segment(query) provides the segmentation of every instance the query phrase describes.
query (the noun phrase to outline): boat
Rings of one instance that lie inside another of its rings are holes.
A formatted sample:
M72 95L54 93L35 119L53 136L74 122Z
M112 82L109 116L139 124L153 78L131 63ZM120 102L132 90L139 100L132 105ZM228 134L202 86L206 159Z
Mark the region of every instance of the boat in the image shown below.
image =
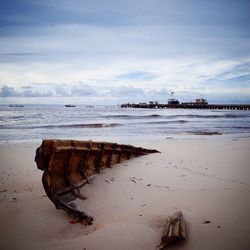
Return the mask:
M86 196L83 195L80 190L83 186L91 181L95 175L100 173L104 169L128 159L152 153L156 153L159 151L152 149L146 149L139 147L114 143L103 142L68 140L54 140L43 140L41 146L37 148L36 153L35 160L38 169L44 171L42 178L42 182L46 193L48 197L54 204L57 209L62 209L78 221L87 224L92 224L93 218L85 212L77 209L76 205L73 201L77 199L86 199Z
M178 105L179 103L180 102L176 99L173 98L169 99L168 100L168 104L173 105Z
M174 92L171 92L171 98L168 99L168 104L171 105L178 105L179 103L179 101L178 100L174 98Z
M202 98L197 98L195 101L196 105L197 104L207 105L208 103L208 101L206 99Z
M14 104L10 104L9 107L24 107L24 105Z
M77 107L74 105L70 104L66 104L65 107Z

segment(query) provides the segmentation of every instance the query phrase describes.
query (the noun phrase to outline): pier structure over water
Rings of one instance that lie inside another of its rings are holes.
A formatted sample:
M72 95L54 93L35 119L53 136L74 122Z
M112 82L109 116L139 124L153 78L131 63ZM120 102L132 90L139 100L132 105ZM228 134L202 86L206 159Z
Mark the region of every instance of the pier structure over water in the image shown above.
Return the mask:
M128 103L122 104L119 106L122 108L138 108L155 109L159 108L170 109L215 109L222 110L220 109L233 110L250 110L250 104L200 104L189 102L191 103L171 104L163 104L155 103L149 102L151 103L144 103L132 104Z

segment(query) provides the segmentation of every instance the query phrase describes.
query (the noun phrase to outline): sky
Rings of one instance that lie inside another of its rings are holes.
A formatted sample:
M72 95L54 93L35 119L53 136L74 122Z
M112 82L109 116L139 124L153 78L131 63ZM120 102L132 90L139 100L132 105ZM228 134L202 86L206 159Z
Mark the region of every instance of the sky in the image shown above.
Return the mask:
M204 97L211 103L250 103L250 0L110 0L0 0L0 103L15 102L51 103L69 101L90 104L114 104L128 102L158 101L165 104L172 90L180 101L191 101L198 97Z

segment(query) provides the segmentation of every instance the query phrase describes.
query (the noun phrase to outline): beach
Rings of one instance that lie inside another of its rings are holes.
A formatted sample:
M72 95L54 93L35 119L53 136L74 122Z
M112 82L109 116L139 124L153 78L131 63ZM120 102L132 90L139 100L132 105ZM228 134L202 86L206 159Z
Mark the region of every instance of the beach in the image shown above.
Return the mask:
M64 0L2 0L0 14L0 250L237 250L250 250L250 28L250 0L229 1L225 0L198 1L154 0L141 1L127 0L102 1Z
M120 163L111 168L103 170L100 175L95 176L93 183L85 185L81 192L89 198L85 201L77 200L77 207L94 217L94 225L86 226L79 223L72 224L72 218L61 210L56 210L53 204L47 197L43 188L41 178L43 173L38 170L34 161L35 151L41 142L30 142L8 143L0 145L1 172L0 205L0 249L85 249L89 250L104 249L155 249L160 242L163 227L166 217L177 211L182 211L187 224L187 240L168 249L250 249L249 235L250 209L250 170L249 166L250 158L250 138L219 135L178 136L158 138L147 138L136 141L131 138L131 142L137 146L156 149L162 152L134 158Z

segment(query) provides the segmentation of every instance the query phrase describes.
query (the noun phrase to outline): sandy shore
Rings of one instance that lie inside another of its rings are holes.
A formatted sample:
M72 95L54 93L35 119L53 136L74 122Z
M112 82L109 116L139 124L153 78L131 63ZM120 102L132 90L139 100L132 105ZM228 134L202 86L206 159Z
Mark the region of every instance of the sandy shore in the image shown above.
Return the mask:
M97 175L92 185L86 185L82 191L89 199L85 201L77 201L79 207L94 217L94 224L87 227L80 224L70 224L71 218L63 211L56 210L54 206L45 195L41 180L42 172L37 170L34 160L35 149L40 144L33 144L27 143L0 145L1 172L0 189L0 249L71 249L104 250L141 249L150 250L155 249L160 240L165 217L181 209L188 224L188 237L185 243L175 246L169 249L242 249L250 249L249 235L250 211L250 138L232 139L221 136L200 136L185 140L172 138L159 140L147 140L137 145L160 150L162 154L152 154L120 163L113 168L104 170L101 175ZM208 224L203 223L210 220Z

